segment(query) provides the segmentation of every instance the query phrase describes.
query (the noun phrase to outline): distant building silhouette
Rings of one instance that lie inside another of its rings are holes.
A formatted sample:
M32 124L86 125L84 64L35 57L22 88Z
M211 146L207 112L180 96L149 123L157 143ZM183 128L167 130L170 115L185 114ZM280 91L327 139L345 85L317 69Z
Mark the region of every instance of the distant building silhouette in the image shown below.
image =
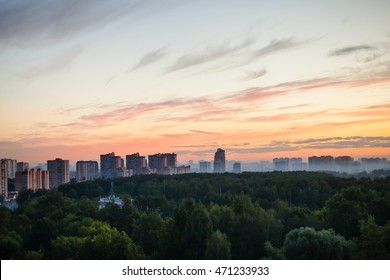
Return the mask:
M385 158L361 158L361 166L364 171L370 172L374 170L381 169L388 167L388 160Z
M199 161L199 168L201 173L210 173L211 171L211 162L205 161Z
M148 157L148 161L149 167L152 173L154 173L166 175L171 175L176 173L175 169L177 166L177 154L173 153L157 153L159 154L149 155Z
M334 161L335 165L335 171L340 172L350 173L352 169L353 159L352 157L348 156L338 156L340 157L335 157Z
M214 159L214 173L224 173L226 170L226 164L225 151L222 149L218 148L215 154Z
M29 164L26 162L17 162L16 169L16 171L24 171L29 169Z
M288 171L290 170L289 165L290 161L289 158L274 158L273 161L274 165L274 169L278 171Z
M316 157L318 156L313 156L308 158L309 166L309 170L312 171L333 171L334 162L334 158L331 156L324 156Z
M100 159L101 177L106 178L112 178L117 177L118 172L116 171L119 169L123 167L123 162L120 156L116 156L114 152L106 154L100 155Z
M47 163L47 168L49 172L49 181L50 189L55 188L62 184L64 184L70 182L70 177L69 160L62 160L61 158L57 158L54 160L48 160Z
M140 154L138 153L134 153L136 154L126 155L126 167L128 170L132 170L133 174L147 174L149 173L147 167L147 161L145 157L146 156L140 156Z
M239 162L235 162L233 165L233 173L241 173L241 163Z
M174 170L174 174L186 174L191 173L191 166L189 165L180 165L182 166L175 167Z
M99 173L98 162L96 161L77 161L76 166L76 180L80 182L83 181L89 180L93 180L99 177Z
M303 162L302 158L298 157L299 158L290 158L290 171L306 171L307 169L307 163Z
M5 198L9 197L8 196L8 165L6 160L5 159L1 159L0 162L0 195L1 195Z

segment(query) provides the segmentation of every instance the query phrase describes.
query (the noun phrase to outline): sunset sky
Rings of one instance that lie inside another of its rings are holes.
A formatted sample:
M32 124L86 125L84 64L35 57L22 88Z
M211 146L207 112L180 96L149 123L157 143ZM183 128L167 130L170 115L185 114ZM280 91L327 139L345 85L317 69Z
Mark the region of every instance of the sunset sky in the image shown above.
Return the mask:
M357 158L369 156L390 157L390 0L266 1L259 0L137 1L64 0L58 1L0 0L0 156L37 164L60 156L74 163L78 160L98 160L100 154L112 152L122 156L138 152L145 155L161 152L177 152L179 161L211 160L218 146L225 149L229 160L255 161L283 157L322 155L349 155Z

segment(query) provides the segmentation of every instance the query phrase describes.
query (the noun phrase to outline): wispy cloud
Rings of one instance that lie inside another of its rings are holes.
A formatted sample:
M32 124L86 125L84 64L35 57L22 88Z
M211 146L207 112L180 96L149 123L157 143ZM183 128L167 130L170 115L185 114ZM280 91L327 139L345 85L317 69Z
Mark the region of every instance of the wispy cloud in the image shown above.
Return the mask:
M79 46L66 50L50 58L40 62L36 65L32 66L29 68L16 74L17 75L28 81L31 81L38 77L53 74L66 68L71 65L72 62L82 53L83 49Z
M305 148L307 149L311 148L318 149L339 149L348 148L371 147L379 147L386 148L390 147L390 137L382 136L353 136L349 137L334 137L311 139L311 138L303 140L295 141L290 142L291 145L297 145L301 148Z
M154 51L148 53L143 56L140 60L130 71L138 70L139 69L147 66L151 64L160 60L166 56L166 50L165 48L161 48Z
M239 44L234 46L230 46L230 44L225 42L217 46L211 46L201 52L193 53L186 54L180 57L177 61L167 68L166 72L172 72L203 64L214 61L235 53L244 49L248 47L254 43L254 39L248 39L243 42Z
M272 54L286 50L297 46L303 43L299 42L296 42L294 38L290 37L291 38L287 38L278 40L272 40L268 45L253 52L253 57L257 58Z
M246 74L242 79L243 81L247 81L256 79L261 77L267 74L267 70L264 68L257 71L250 71L246 72Z
M220 133L216 132L205 131L201 130L188 130L195 133L197 133L211 135L220 135Z
M106 80L106 86L112 81L119 76L115 74L115 75L112 76Z
M390 83L390 79L386 77L366 80L344 80L340 77L335 78L325 77L308 80L299 80L263 87L254 87L220 96L208 96L197 98L173 98L156 102L143 102L135 103L121 102L109 104L92 103L75 107L59 109L59 113L67 115L85 113L73 121L69 122L67 126L80 128L84 125L88 128L102 127L116 125L125 122L135 121L141 119L152 124L157 122L161 124L168 123L174 123L219 122L234 121L257 122L279 122L303 119L324 114L335 117L337 113L329 111L318 110L314 111L309 108L310 104L300 104L280 107L275 110L293 110L291 113L275 114L266 110L262 112L256 104L275 98L293 94L297 95L319 89L344 88L349 89L355 87L368 86L383 83ZM349 110L348 113L352 118L361 117L383 116L383 108L378 108L355 110ZM193 129L193 133L205 133L208 131ZM305 112L294 111L294 109L305 107ZM343 117L348 114L342 113Z
M329 52L329 56L336 56L349 55L357 52L364 51L368 51L375 50L376 48L376 47L368 45L355 45L357 46L352 46L336 49Z
M340 137L318 138L311 138L299 140L272 141L263 143L260 145L242 145L245 147L236 147L230 144L225 146L231 155L238 154L256 154L276 152L280 152L299 151L316 149L320 150L337 149L348 149L353 148L357 149L362 148L390 148L390 137L364 136L352 136L350 137ZM200 145L195 147L187 146L181 146L183 148L192 149L194 150L185 150L186 153L202 156L212 153L214 151L209 149L210 147L206 145ZM203 147L207 149L198 149ZM175 147L180 149L180 146Z

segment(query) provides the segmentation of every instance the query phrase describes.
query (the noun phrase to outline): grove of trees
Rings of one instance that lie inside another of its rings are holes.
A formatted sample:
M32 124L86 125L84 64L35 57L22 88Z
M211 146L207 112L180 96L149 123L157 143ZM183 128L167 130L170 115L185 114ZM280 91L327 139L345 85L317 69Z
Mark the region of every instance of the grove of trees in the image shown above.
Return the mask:
M79 183L74 182L63 185L54 190L36 192L22 191L18 198L19 207L14 211L0 206L0 259L390 259L390 177L373 180L366 178L339 178L325 173L303 172L272 172L268 173L216 174L190 174L170 176L152 175L139 175L128 178L118 178L113 180L115 193L124 200L124 207L111 203L99 211L98 199L109 194L112 181L101 179Z

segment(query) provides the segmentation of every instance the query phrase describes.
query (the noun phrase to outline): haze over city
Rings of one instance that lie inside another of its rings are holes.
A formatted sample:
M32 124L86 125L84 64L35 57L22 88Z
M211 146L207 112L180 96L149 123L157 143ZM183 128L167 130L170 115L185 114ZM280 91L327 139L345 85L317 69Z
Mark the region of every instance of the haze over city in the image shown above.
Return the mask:
M177 152L180 161L211 159L219 146L227 151L227 159L244 161L267 160L278 157L308 157L314 155L365 157L390 157L390 2L386 0L360 1L168 1L19 1L0 1L0 157L14 158L34 164L61 157L71 161L99 159L99 155L113 151L122 156L137 152L145 154Z

